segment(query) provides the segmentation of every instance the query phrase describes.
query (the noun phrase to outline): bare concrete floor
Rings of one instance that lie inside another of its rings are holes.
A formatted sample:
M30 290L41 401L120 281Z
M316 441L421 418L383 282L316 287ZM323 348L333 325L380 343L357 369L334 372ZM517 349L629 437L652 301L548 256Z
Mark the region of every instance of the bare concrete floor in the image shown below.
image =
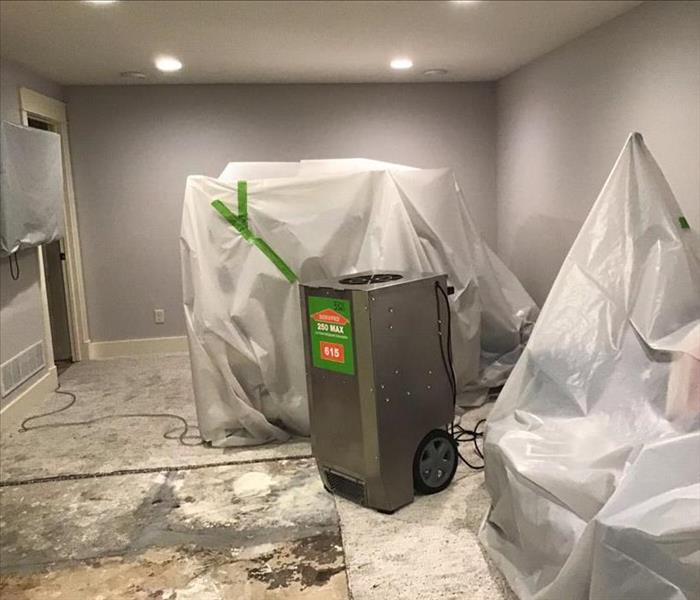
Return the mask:
M509 600L515 598L495 569L489 564L475 538L488 503L481 474L460 468L453 484L443 493L418 499L393 515L383 515L331 496L323 489L305 439L281 445L242 449L187 448L162 436L175 422L137 419L107 420L88 426L18 432L24 417L64 405L68 398L55 395L38 405L14 406L3 414L0 452L0 595L3 599L162 599L179 600L266 599L337 600L450 599ZM175 412L195 423L187 356L170 355L80 363L69 368L60 379L63 389L75 392L79 401L69 411L32 424L83 419L125 412ZM486 409L479 409L464 416L464 425L473 425Z

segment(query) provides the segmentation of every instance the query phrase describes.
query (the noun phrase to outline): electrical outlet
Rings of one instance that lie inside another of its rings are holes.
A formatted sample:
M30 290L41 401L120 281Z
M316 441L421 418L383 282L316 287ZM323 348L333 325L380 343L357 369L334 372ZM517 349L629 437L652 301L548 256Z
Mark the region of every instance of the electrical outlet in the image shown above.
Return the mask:
M165 322L165 310L163 309L154 309L154 322L157 324L164 324Z

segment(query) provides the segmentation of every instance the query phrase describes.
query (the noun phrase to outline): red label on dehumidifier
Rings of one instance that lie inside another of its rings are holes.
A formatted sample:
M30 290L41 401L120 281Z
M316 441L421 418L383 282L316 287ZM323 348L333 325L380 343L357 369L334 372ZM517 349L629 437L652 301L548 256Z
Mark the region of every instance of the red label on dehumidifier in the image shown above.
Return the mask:
M334 310L328 308L321 311L315 313L310 316L314 321L321 322L337 324L342 325L346 324L350 321L346 317Z
M340 363L345 363L345 349L342 344L320 341L320 357L324 360Z

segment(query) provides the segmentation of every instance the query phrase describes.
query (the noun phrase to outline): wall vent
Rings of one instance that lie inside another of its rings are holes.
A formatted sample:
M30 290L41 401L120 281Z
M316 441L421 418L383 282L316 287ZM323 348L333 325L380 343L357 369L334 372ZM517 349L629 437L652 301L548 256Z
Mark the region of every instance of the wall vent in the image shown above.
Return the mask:
M0 384L2 397L6 396L42 369L45 365L45 361L43 347L43 341L39 341L0 365Z

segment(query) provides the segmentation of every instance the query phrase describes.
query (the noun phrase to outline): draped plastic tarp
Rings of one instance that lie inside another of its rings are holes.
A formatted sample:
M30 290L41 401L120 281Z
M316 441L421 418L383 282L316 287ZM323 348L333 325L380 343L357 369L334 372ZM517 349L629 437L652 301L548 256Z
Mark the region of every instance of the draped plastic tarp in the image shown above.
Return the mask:
M455 367L460 392L475 387L501 384L519 353L537 309L520 284L480 238L450 170L424 170L359 159L332 161L306 161L299 164L279 163L280 170L263 163L230 163L219 179L197 176L187 178L181 237L184 302L198 421L204 439L216 445L243 445L285 439L291 434L309 434L306 382L298 288L252 238L262 240L302 281L317 280L368 270L426 272L445 272L457 292L451 297ZM247 220L245 226L237 219L241 191L247 198ZM211 207L215 200L221 201L235 227ZM249 179L244 185L234 181L262 172L268 179ZM269 178L276 172L297 176Z
M52 132L26 127L3 121L0 126L0 255L8 255L21 250L58 240L64 237L63 172L60 136Z
M700 262L696 234L690 230L664 177L639 134L631 134L560 271L528 343L490 415L485 439L486 483L493 503L481 530L481 541L522 600L678 600L700 597Z

